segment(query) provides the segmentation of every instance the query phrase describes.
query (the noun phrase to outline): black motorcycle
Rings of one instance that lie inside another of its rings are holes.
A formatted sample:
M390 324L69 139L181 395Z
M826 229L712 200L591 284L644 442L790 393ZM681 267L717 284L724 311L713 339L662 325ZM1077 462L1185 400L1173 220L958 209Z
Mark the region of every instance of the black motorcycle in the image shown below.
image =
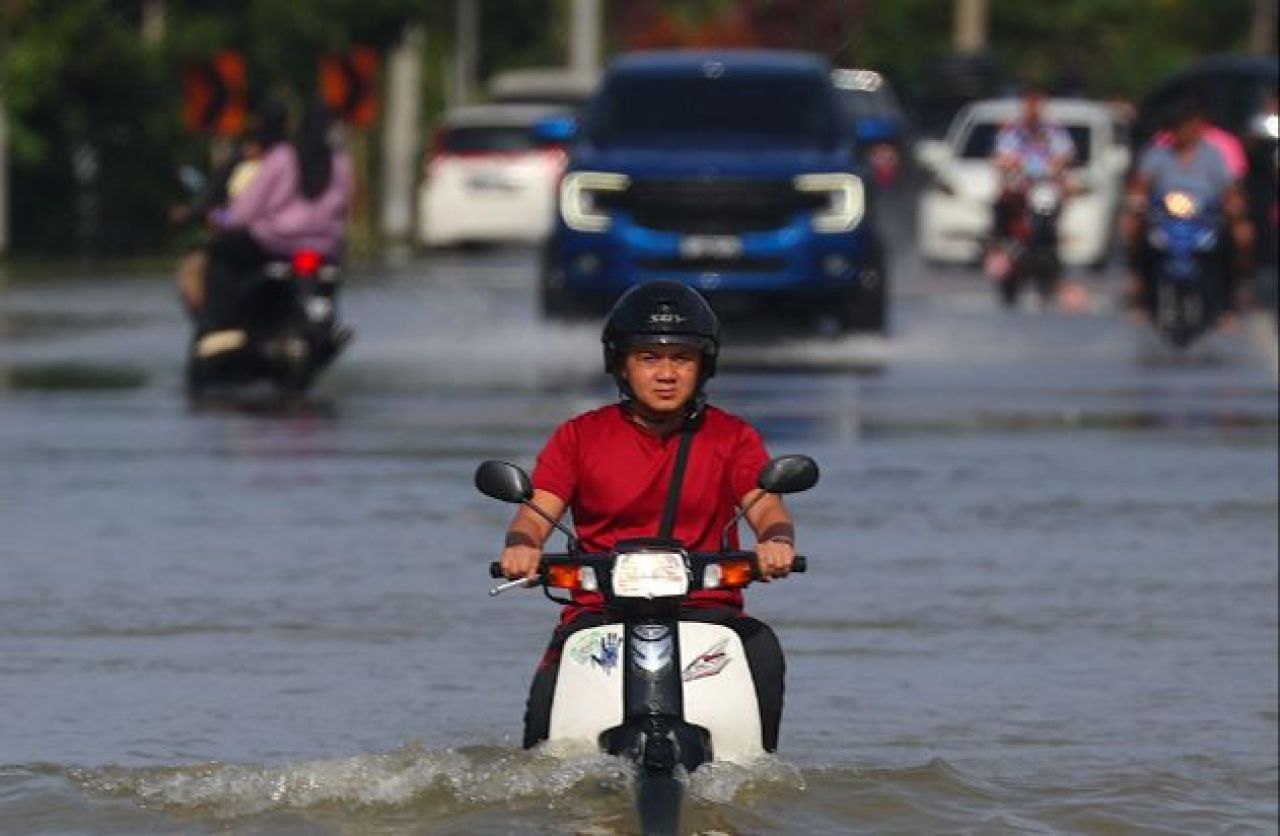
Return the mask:
M551 595L551 588L602 593L610 623L575 631L565 643L554 693L547 744L549 748L602 750L634 763L636 802L644 834L677 834L684 790L680 777L713 760L745 763L764 755L759 707L750 670L740 638L727 626L681 619L681 604L692 590L743 587L758 579L755 552L729 550L725 531L720 552L692 553L675 540L635 540L619 542L611 552L596 554L578 552L572 531L553 521L569 538L569 553L544 556L535 583L557 604L570 601ZM527 474L513 464L489 460L479 466L474 480L481 493L506 502L524 504L547 517L531 500L533 489ZM761 472L757 485L767 493L782 494L806 490L818 482L818 465L806 456L785 456L771 461ZM528 584L522 579L495 586L490 594ZM797 557L792 571L805 571L805 558ZM500 564L492 563L490 575L501 578ZM734 526L746 510L742 508L728 526Z
M337 296L341 281L341 267L311 250L296 251L290 260L273 260L263 265L238 301L237 308L244 312L242 329L193 338L187 359L186 380L189 395L200 396L214 389L266 381L288 394L303 394L352 339L354 331L337 323Z
M1025 285L1032 284L1044 304L1052 303L1057 294L1061 270L1058 242L1058 226L1064 197L1061 183L1051 176L1021 175L1018 188L1013 191L1009 228L1004 235L994 241L987 260L987 272L996 284L997 295L1005 308L1015 306Z

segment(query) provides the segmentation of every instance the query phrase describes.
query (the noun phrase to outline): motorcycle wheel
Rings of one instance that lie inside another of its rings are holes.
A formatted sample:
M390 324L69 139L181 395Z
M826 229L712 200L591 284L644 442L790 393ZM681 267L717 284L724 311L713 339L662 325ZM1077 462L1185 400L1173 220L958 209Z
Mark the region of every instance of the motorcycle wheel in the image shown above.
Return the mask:
M1004 308L1011 309L1015 307L1018 300L1022 278L1020 268L1014 268L1005 278L997 283L997 291L999 300Z
M202 396L207 386L207 381L203 370L197 362L193 353L189 353L185 363L184 374L184 388L188 398L196 399Z
M869 250L867 263L860 274L858 284L841 298L836 300L840 312L837 317L839 330L860 333L866 333L884 336L888 334L889 300L889 277L886 267L883 249L878 239L873 239Z
M1052 304L1056 299L1061 270L1057 255L1052 252L1043 252L1035 254L1033 271L1036 289L1042 301L1047 304Z
M636 802L643 833L666 836L675 836L679 831L683 793L683 786L678 778L669 773L650 773L642 770L637 778L636 791Z

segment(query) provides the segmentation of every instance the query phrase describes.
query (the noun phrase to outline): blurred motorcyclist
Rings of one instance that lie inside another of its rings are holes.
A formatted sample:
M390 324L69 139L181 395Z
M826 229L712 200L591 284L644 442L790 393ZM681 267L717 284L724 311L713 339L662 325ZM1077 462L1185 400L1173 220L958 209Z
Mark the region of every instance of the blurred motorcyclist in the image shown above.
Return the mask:
M1153 140L1142 153L1137 168L1128 185L1121 225L1121 233L1130 257L1130 304L1138 321L1146 321L1153 306L1154 291L1148 259L1151 254L1146 242L1145 221L1152 197L1173 190L1185 191L1194 197L1198 205L1226 226L1229 235L1220 236L1221 284L1218 290L1222 324L1230 326L1244 300L1238 289L1238 276L1247 274L1250 267L1254 230L1249 220L1245 198L1225 156L1205 135L1206 122L1200 102L1188 98L1171 107L1168 117L1169 143Z
M223 228L210 242L207 298L200 319L196 355L206 356L241 347L247 338L240 326L243 313L236 309L244 292L256 279L257 271L272 258L287 258L300 249L314 250L327 261L340 261L345 251L347 214L354 191L354 166L349 154L330 140L331 122L327 107L317 99L309 103L294 141L278 143L265 153L250 184L230 202L225 215L217 219Z
M1004 271L1009 255L1002 250L1003 242L1011 237L1013 225L1026 201L1028 187L1033 180L1043 178L1057 179L1061 195L1067 195L1065 173L1075 155L1074 143L1066 130L1046 119L1043 113L1045 94L1037 88L1029 88L1022 96L1021 111L1018 117L1002 126L995 139L994 160L1000 180L1000 187L994 207L992 246L988 253L988 272L998 275Z
M1257 239L1255 267L1264 264L1275 266L1277 259L1277 232L1280 227L1280 211L1277 200L1277 190L1280 165L1280 99L1274 91L1268 97L1263 109L1251 122L1245 144L1247 154L1250 161L1250 175L1244 183ZM1274 293L1275 275L1270 276L1270 291Z
M198 235L180 261L177 270L178 293L192 318L198 319L204 302L208 267L208 246L211 229L216 231L221 219L225 219L227 204L245 190L256 173L261 157L268 149L285 140L287 127L287 111L279 101L268 101L253 117L254 125L222 163L215 168L209 178L190 201L170 209L170 220L176 226L199 224Z

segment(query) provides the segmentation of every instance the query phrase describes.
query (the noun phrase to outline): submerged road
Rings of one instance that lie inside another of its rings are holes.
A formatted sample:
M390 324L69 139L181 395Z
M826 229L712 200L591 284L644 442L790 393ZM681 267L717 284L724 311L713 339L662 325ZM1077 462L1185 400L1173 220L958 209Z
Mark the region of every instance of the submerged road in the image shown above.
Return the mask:
M557 762L517 750L525 686L556 613L536 594L488 597L486 570L510 511L474 492L470 474L484 457L529 463L556 422L611 397L594 326L548 327L536 315L530 250L437 253L352 273L343 305L358 341L305 402L256 398L193 409L182 399L180 358L186 333L166 276L68 274L0 282L0 829L9 832L179 833L397 833L628 832L626 782L606 759ZM1088 299L1079 312L1000 311L981 279L964 270L927 270L905 256L896 267L893 336L728 344L712 399L758 423L774 453L809 452L823 467L820 486L791 500L811 573L749 592L750 610L775 626L789 654L788 702L779 759L753 767L694 775L691 827L753 833L1088 832L1274 832L1277 788L1277 418L1274 329L1262 319L1175 356L1116 311L1117 274L1082 275Z

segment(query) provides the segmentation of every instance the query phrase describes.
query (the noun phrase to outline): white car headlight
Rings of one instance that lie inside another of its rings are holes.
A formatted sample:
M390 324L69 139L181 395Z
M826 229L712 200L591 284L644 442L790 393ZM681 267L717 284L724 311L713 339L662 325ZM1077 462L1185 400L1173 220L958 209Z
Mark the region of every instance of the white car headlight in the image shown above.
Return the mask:
M599 206L598 196L602 193L614 193L624 191L630 185L630 178L623 174L603 172L582 171L567 174L562 180L560 186L560 209L562 217L569 228L582 232L605 232L610 226L610 215Z
M812 224L814 231L824 233L836 233L852 231L860 222L865 212L865 197L863 183L856 175L844 173L798 175L793 181L795 188L800 192L825 194L828 198L828 204L813 215Z

